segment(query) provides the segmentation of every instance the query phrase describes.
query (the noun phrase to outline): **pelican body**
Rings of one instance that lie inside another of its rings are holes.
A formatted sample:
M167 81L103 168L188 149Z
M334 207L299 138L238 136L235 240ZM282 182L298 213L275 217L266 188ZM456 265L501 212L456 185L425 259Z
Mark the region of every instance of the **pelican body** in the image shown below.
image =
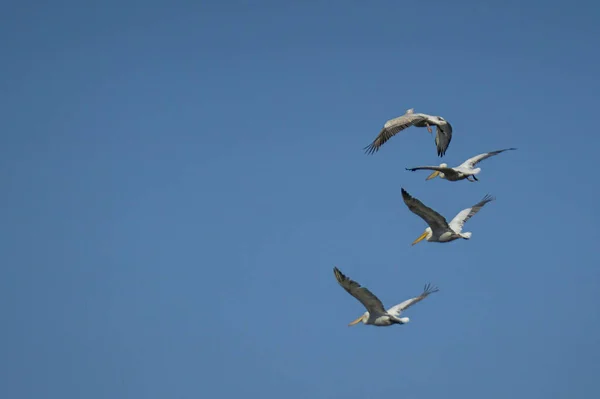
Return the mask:
M414 109L412 108L406 111L404 115L387 121L379 134L370 145L366 146L364 149L367 154L372 154L380 149L381 146L397 133L412 126L419 127L426 127L429 133L432 133L431 125L436 125L436 135L435 140L438 156L442 157L444 156L452 138L452 127L450 123L440 116L436 116L420 113L414 113Z
M407 317L398 318L393 315L389 314L385 314L381 315L379 314L371 315L367 310L365 313L355 320L348 325L351 326L355 325L361 322L366 325L371 325L383 327L388 326L395 324L405 324L409 322L409 318Z
M516 148L509 148L480 154L467 160L458 166L454 167L448 167L447 163L442 163L438 166L421 166L413 168L407 168L406 170L412 171L423 170L433 170L434 172L429 175L425 180L429 180L439 176L441 178L450 181L458 181L466 179L471 182L479 181L475 175L480 174L481 168L475 166L483 160L506 151L512 150L516 150Z
M461 238L467 240L471 238L472 232L462 232L465 222L478 212L484 205L496 198L487 195L479 202L473 206L460 211L449 223L441 214L426 206L419 200L413 197L403 188L401 188L403 199L409 210L419 216L429 225L425 230L411 245L415 245L424 239L429 242L447 243Z
M423 293L417 297L409 299L386 310L380 300L370 291L365 287L347 277L337 267L333 267L334 275L339 284L351 295L364 305L367 310L359 317L347 325L352 326L361 322L366 325L371 325L381 327L390 326L396 324L406 324L411 320L407 317L399 317L404 310L425 298L430 294L438 291L438 289L427 284L424 289Z

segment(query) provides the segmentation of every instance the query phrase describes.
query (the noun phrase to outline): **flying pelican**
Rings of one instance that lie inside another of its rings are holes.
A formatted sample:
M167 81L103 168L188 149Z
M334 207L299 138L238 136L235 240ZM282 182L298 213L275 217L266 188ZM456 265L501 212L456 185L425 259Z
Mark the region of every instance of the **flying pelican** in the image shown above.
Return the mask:
M426 221L429 226L422 235L417 238L411 245L415 245L425 238L428 242L439 242L441 243L453 241L460 238L467 239L471 238L472 232L467 232L463 233L462 229L466 221L476 214L487 203L495 199L487 195L479 202L471 207L461 211L448 223L444 217L432 209L426 206L421 201L411 196L403 187L401 190L404 202L411 211Z
M334 267L334 274L339 284L351 295L363 304L367 310L364 314L349 324L348 326L352 326L362 321L364 325L371 325L383 327L395 324L406 324L411 320L407 317L399 317L402 311L425 298L430 294L439 291L436 287L432 288L429 284L426 285L422 294L417 297L409 299L386 310L379 299L365 287L347 277L336 267Z
M441 163L439 167L435 166L421 166L413 168L405 168L410 171L425 170L433 170L434 172L429 175L426 180L432 179L438 176L449 181L457 181L465 179L471 182L479 181L478 180L475 175L479 173L481 169L475 167L480 161L509 150L516 150L516 148L509 148L480 154L467 160L457 167L448 167L446 163Z
M435 140L438 156L443 157L450 143L452 136L452 125L440 116L433 116L421 113L415 113L413 108L407 110L405 114L399 117L387 121L379 134L372 143L364 148L367 154L372 154L378 151L381 146L393 136L399 132L411 126L420 127L426 127L429 132L432 133L431 125L437 126Z

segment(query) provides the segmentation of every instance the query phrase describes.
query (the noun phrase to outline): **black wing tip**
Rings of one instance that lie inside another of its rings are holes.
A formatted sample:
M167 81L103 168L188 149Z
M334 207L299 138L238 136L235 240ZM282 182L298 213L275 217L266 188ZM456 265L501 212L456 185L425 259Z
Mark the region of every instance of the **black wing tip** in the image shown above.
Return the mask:
M446 152L447 152L448 146L444 149L442 149L438 148L437 151L438 156L441 157L445 156Z
M402 187L401 186L401 191L402 195L405 199L409 199L413 197Z
M442 141L438 139L438 135L444 133L439 132L436 136L436 144L438 144L436 147L438 156L441 157L445 156L446 153L452 140L452 127L448 121L447 123L450 128L449 131L445 135L447 138L447 142L443 143Z
M496 200L496 197L489 194L486 194L482 200L481 202L487 203Z
M424 292L428 294L434 293L439 291L439 288L436 286L432 286L431 283L427 283L424 288Z
M363 149L366 155L371 155L379 151L379 147L374 145L374 143L373 143L363 148Z
M417 170L414 168L405 168L405 170L414 172L415 171Z
M509 148L506 148L499 150L494 151L490 151L491 154L497 154L507 151L513 150L517 150L517 148L513 147Z

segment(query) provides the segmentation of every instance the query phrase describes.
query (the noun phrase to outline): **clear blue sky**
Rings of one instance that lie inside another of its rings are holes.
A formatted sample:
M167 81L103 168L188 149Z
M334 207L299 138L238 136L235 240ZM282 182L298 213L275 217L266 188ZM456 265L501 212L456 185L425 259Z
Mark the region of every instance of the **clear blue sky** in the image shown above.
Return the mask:
M386 395L408 399L448 398L581 398L596 395L600 353L600 277L598 243L598 178L599 6L591 2L405 2L389 1L241 2L108 1L91 6L75 1L10 3L0 13L1 83L0 152L2 192L0 199L0 397L9 399L190 398L365 398ZM392 305L419 293L428 281L441 290L409 310L410 324L388 328L346 325L365 310L335 282L333 265ZM401 187L450 218L488 193L498 198L467 223L471 241L410 246L426 225L401 202ZM432 136L414 127L393 138L373 157L362 153L386 121L411 108L451 120L455 135L444 159L437 158ZM410 173L405 168L424 164L459 163L475 154L508 147L519 148L483 162L480 183L425 181L426 173Z

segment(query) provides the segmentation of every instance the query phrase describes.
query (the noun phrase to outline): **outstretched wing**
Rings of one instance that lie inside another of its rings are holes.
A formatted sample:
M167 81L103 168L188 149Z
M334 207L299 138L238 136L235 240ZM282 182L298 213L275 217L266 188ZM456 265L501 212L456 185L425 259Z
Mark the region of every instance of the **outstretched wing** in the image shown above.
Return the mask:
M449 225L444 217L432 209L426 206L419 200L413 197L403 188L401 190L403 199L410 211L411 211L423 219L429 226L431 228L434 235L442 234L444 232L448 231Z
M365 287L363 287L358 283L345 276L337 267L334 267L334 275L339 284L351 295L363 304L367 310L371 315L384 314L385 310L381 301L371 292Z
M482 207L489 202L496 200L488 194L479 202L473 206L465 209L459 212L452 220L449 224L450 228L459 234L461 232L464 225L470 218L480 211Z
M404 114L404 115L390 120L386 122L383 128L373 142L364 148L365 151L368 155L378 151L381 146L397 133L403 130L427 119L425 115L421 114L414 114L411 109Z
M407 168L405 169L409 171L426 170L430 170L437 171L443 173L447 176L457 175L458 174L454 169L449 167L429 166L418 166L420 167L411 168Z
M435 141L437 149L438 156L442 157L444 156L451 141L452 137L452 132L453 130L451 124L446 121L444 123L437 125Z
M440 290L436 287L433 287L429 284L425 284L424 290L422 294L416 297L407 300L401 303L394 306L387 310L387 313L391 314L397 317L402 313L402 311L417 303L425 298L432 293L438 292Z
M470 169L474 168L479 162L493 156L509 150L516 150L516 148L506 148L508 149L504 149L480 154L473 157L469 159L464 162L460 166L469 168Z

